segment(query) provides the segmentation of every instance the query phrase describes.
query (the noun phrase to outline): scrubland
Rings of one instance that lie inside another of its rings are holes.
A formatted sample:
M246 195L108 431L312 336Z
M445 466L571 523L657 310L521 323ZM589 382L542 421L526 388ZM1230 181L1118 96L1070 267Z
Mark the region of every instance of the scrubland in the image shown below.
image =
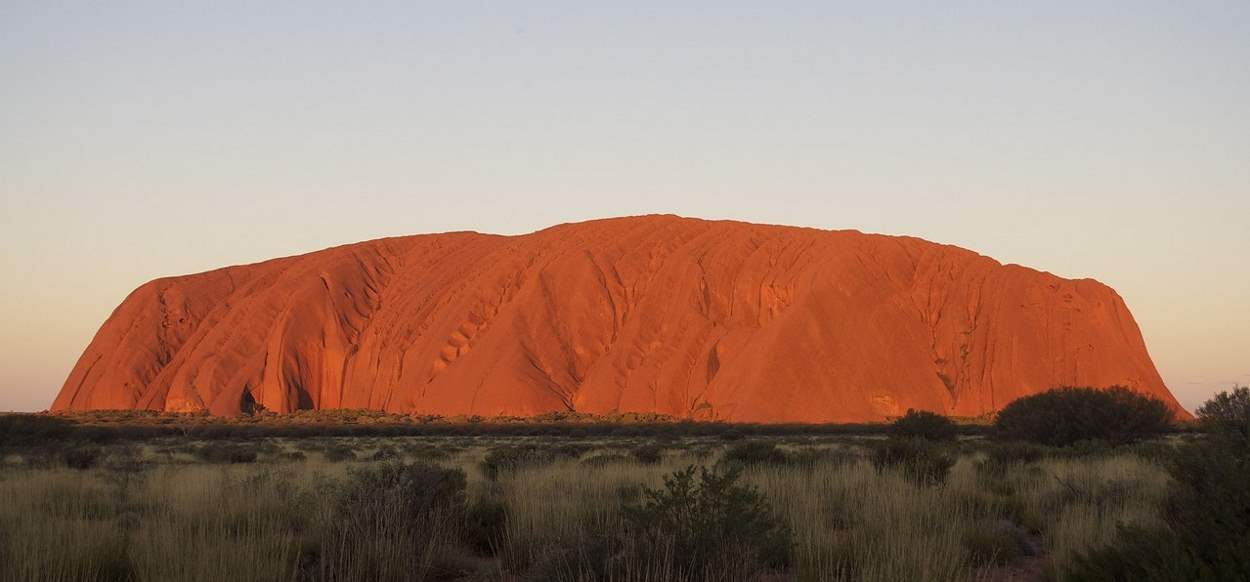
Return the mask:
M6 447L0 465L0 577L4 580L274 580L622 580L800 580L1066 580L1078 554L1114 543L1122 525L1158 526L1170 478L1159 462L1183 435L1132 445L1056 448L995 443L977 436L934 443L888 445L884 436L822 435L761 436L727 433L717 436L646 437L588 436L271 437L213 440L169 436L96 445Z

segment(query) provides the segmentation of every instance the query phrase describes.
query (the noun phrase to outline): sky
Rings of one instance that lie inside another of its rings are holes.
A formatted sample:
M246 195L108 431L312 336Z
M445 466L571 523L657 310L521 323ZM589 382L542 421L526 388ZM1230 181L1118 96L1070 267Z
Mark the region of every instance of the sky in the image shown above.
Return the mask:
M1126 299L1168 388L1191 410L1216 391L1250 380L1250 2L735 2L203 2L0 2L0 410L45 410L94 332L126 294L144 281L385 236L458 230L521 234L559 223L613 216L659 213L918 236L1069 277L1092 277L1111 285Z

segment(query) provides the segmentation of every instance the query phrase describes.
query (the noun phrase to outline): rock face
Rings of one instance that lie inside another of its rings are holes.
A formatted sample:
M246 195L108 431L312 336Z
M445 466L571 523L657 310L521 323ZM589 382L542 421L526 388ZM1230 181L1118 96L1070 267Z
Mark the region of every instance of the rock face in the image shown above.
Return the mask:
M1124 301L1110 288L1093 280L1070 280L915 238L654 216L565 224L523 236L450 233L383 239L255 264L151 281L134 291L106 321L73 369L51 409L146 409L234 414L258 404L271 411L330 408L366 408L427 414L527 415L570 410L593 413L653 412L691 418L767 422L852 422L884 419L914 408L965 417L995 412L1013 399L1060 385L1125 386L1160 399L1186 415L1163 384Z

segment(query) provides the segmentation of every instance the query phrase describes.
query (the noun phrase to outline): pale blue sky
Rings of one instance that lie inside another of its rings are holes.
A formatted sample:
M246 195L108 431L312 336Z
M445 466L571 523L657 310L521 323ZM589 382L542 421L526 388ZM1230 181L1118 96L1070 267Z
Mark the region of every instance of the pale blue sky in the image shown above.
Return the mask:
M1099 278L1126 297L1169 388L1189 407L1236 382L1250 383L1250 30L1250 2L986 2L878 3L642 2L384 3L69 3L0 1L0 354L0 409L45 409L94 331L126 293L146 280L382 236L462 229L518 234L565 221L654 212L922 236L1067 276Z

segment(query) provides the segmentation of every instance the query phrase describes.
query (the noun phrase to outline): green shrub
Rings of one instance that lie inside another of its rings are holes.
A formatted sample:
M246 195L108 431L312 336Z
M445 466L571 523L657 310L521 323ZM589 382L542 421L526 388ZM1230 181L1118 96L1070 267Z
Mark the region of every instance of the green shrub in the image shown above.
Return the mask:
M1103 390L1091 388L1061 388L1018 399L1010 403L999 412L994 423L996 434L1002 438L1027 441L1056 446L1068 446L1081 441L1105 441L1112 444L1122 444L1162 434L1171 428L1171 412L1163 402L1120 387Z
M788 464L790 460L789 455L772 443L760 441L747 441L729 446L722 457L722 463L745 466L768 465L781 465Z
M897 470L908 480L918 485L943 485L955 461L951 456L942 451L940 447L922 439L890 439L874 447L871 458L872 465L878 473L888 470Z
M890 431L893 436L904 438L919 438L932 441L950 441L956 439L957 427L953 422L946 417L932 412L909 409L904 416L897 419L891 426Z
M62 459L65 465L71 469L80 470L86 470L95 467L99 462L102 456L102 450L98 447L85 446L69 449L63 452Z
M753 487L737 484L741 471L735 467L721 473L701 468L690 467L664 476L664 487L657 489L643 488L641 500L623 505L623 515L628 533L645 548L668 548L663 552L643 552L655 559L662 555L671 557L674 579L744 579L767 568L782 568L788 565L793 544L791 532L773 511L766 498ZM714 571L718 567L729 571Z

